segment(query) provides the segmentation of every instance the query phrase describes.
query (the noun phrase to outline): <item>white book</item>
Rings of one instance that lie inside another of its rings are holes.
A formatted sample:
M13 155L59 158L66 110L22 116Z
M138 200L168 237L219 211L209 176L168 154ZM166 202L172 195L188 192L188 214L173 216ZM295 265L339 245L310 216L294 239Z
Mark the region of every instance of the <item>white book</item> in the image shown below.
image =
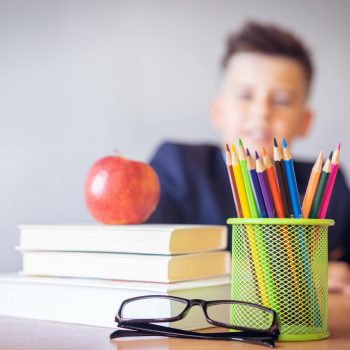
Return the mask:
M20 248L26 250L96 251L101 252L122 252L152 254L176 254L200 252L226 249L227 243L227 226L195 225L153 224L131 225L112 225L92 224L90 225L23 225L19 226L20 232Z
M172 282L190 280L213 277L230 273L231 257L229 251L221 251L193 254L171 255L153 255L137 254L105 253L44 251L21 251L23 258L23 267L22 274L28 275L92 278L145 281L154 282Z
M117 328L114 318L122 301L128 298L144 295L166 295L177 296L189 299L202 299L207 300L230 299L230 276L168 284L136 282L59 278L21 276L17 274L1 274L0 279L0 315L4 316L73 323L79 324ZM170 324L183 329L196 329L210 327L199 308L195 307L183 320ZM169 317L173 316L170 306L166 310ZM165 314L165 310L160 310L160 314Z

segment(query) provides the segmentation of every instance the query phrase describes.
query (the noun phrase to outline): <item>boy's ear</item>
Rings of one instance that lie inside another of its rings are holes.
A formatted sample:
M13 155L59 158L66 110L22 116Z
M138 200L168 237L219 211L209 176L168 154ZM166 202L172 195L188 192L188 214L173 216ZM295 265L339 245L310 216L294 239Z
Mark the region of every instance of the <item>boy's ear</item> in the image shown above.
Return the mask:
M299 129L299 136L303 137L307 135L309 132L310 128L312 124L313 118L313 112L308 108L306 108L304 112L304 115L301 121Z
M217 96L212 100L210 108L211 119L211 123L214 128L214 129L219 130L221 129L222 109L222 101L220 97L218 96Z

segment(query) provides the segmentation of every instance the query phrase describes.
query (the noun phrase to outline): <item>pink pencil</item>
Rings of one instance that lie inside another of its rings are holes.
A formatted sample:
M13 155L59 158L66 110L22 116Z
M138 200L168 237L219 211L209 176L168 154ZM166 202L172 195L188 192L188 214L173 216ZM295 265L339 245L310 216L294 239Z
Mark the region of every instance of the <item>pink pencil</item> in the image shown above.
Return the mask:
M335 181L339 165L339 161L340 143L339 143L336 150L333 155L332 159L331 170L325 191L324 196L321 203L320 209L318 214L318 218L322 219L325 218L333 188Z

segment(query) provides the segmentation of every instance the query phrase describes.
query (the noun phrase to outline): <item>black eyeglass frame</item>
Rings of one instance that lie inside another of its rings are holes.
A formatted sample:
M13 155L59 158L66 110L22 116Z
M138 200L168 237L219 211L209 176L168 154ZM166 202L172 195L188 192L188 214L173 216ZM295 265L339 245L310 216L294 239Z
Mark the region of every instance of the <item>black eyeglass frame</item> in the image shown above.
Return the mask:
M125 329L119 329L110 334L110 340L124 337L164 336L169 337L213 340L228 341L230 340L235 341L239 341L253 344L266 346L270 348L274 348L276 337L272 334L265 332L240 331L234 332L204 333L193 332L149 323L125 323L120 322L117 326Z
M179 297L163 295L147 295L127 299L123 301L115 317L115 321L123 325L132 324L157 323L170 322L178 321L186 317L191 308L196 305L201 307L208 323L218 327L227 328L247 332L257 332L263 334L267 333L273 335L276 340L279 335L279 329L277 321L277 316L275 311L269 308L260 305L245 301L229 300L219 300L207 301L200 299L187 299ZM211 319L207 311L207 307L218 304L232 304L243 305L253 307L268 313L273 316L270 328L266 329L261 329L238 326L217 321ZM163 318L148 318L140 319L122 318L122 311L126 304L139 300L150 299L153 298L159 298L181 302L186 305L183 311L178 316Z

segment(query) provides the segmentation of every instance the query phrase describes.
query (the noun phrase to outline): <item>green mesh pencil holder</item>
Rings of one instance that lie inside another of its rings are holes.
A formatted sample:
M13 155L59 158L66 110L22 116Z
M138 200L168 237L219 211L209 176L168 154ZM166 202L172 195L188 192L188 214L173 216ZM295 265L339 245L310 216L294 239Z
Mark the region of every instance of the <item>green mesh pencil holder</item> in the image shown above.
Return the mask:
M321 219L252 219L231 218L226 221L232 225L232 280L231 295L232 299L247 301L263 305L276 311L281 332L279 340L286 341L299 341L323 339L329 337L328 322L328 226L334 225L334 220ZM265 320L258 317L254 320L257 328L264 328ZM246 316L250 318L255 316L249 315L236 315L232 313L230 317L233 323L236 317Z

